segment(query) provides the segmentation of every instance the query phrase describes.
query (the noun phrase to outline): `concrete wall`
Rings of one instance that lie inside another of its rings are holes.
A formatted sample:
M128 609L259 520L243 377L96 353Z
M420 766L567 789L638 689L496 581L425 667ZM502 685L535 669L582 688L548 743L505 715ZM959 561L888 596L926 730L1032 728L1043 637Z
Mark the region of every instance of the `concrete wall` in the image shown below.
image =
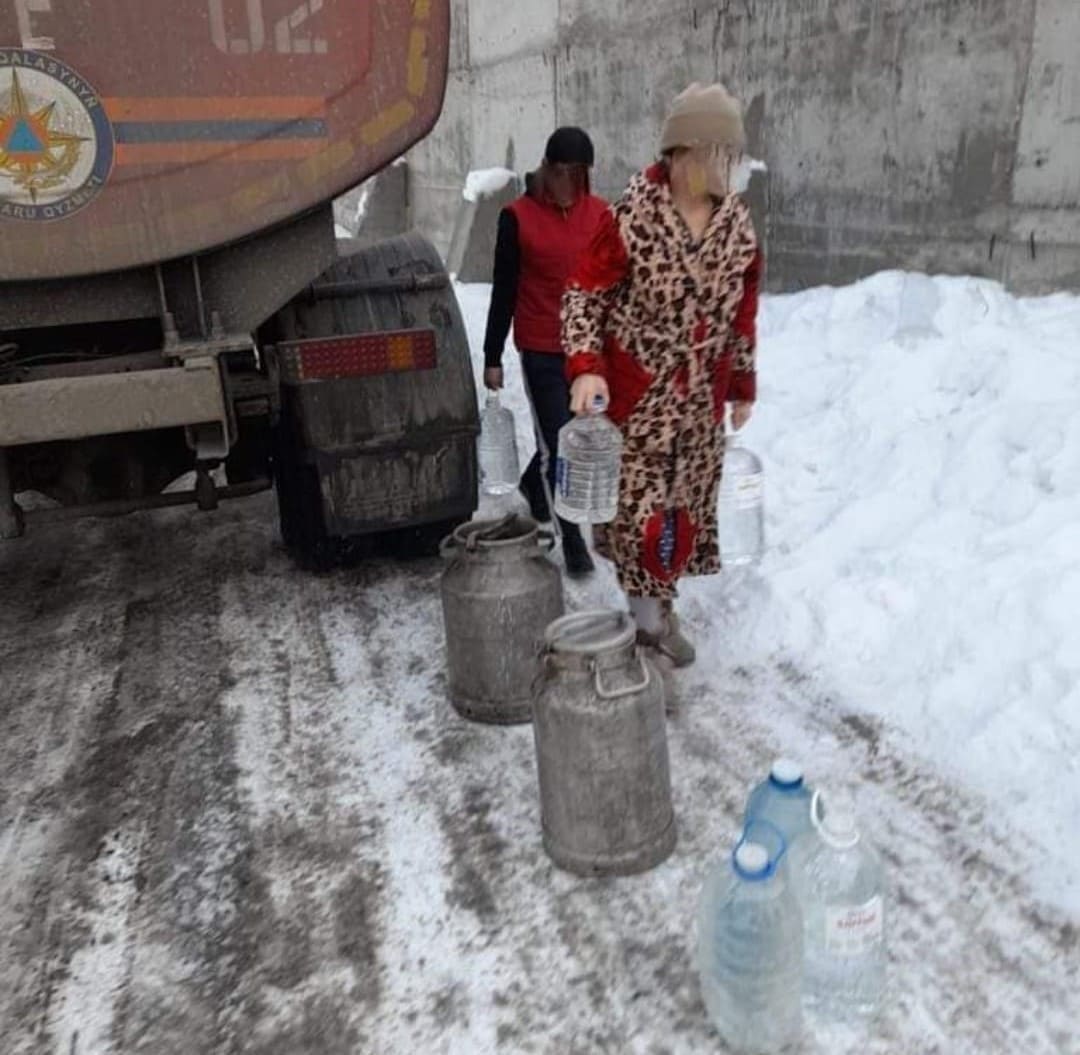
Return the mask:
M594 135L598 150L598 192L615 197L632 171L652 159L663 113L672 96L691 80L723 79L746 103L751 152L769 164L767 220L771 287L786 288L845 281L887 266L989 275L1021 290L1080 287L1080 3L1074 0L675 0L457 0L452 75L443 118L433 135L412 154L411 218L446 249L467 170L504 164L522 170L538 162L546 136L557 123L580 123Z

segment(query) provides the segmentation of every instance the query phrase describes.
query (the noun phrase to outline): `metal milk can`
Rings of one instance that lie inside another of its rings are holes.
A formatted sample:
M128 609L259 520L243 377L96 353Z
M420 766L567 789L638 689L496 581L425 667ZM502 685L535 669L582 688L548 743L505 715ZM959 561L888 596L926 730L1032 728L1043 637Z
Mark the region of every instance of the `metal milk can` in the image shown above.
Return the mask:
M663 686L659 675L636 646L636 626L628 614L614 611L594 611L565 616L550 625L545 635L544 667L534 706L534 736L537 751L544 847L556 865L583 876L626 875L646 871L666 859L676 844L676 827L672 803Z
M546 558L555 541L528 517L512 515L496 521L473 521L457 528L442 544L442 554L448 562L440 582L447 647L450 699L456 710L468 719L497 724L525 723L531 720L533 687L539 674L545 627L564 612L562 581L558 568Z

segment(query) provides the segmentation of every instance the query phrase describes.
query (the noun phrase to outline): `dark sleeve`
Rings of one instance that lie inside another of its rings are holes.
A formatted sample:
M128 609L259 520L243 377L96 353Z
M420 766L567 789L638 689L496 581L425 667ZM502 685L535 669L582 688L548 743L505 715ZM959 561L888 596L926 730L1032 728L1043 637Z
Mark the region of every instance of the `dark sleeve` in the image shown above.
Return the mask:
M489 309L484 347L486 368L501 367L503 349L509 333L515 309L520 267L520 250L518 224L515 214L509 209L503 209L499 215L494 262L492 295Z

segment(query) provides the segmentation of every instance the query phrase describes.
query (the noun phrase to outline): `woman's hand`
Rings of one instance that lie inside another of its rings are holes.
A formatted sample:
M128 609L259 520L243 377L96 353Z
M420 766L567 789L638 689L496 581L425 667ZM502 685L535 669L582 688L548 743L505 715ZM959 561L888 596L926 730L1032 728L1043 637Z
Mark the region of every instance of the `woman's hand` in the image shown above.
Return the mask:
M605 407L609 401L609 388L605 378L597 374L582 374L575 379L571 388L570 410L575 414L583 414L592 412L594 408L594 403L597 398L601 398Z
M743 428L749 421L752 415L753 409L753 403L749 402L735 402L731 404L731 424L733 429L737 431Z
M483 382L486 389L493 391L502 389L504 385L504 373L501 367L489 368L484 369L483 378Z

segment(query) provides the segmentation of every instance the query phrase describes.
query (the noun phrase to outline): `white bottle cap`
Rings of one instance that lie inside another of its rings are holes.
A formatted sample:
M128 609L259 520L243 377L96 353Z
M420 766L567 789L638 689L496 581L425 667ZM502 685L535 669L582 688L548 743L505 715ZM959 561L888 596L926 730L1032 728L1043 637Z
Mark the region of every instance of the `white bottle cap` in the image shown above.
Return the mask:
M752 878L764 876L768 872L770 860L768 850L759 844L748 842L743 842L737 848L735 854L735 863L740 872L746 876Z
M796 761L786 758L782 758L775 761L771 770L771 776L776 783L786 787L796 786L802 783L804 776L802 768Z

